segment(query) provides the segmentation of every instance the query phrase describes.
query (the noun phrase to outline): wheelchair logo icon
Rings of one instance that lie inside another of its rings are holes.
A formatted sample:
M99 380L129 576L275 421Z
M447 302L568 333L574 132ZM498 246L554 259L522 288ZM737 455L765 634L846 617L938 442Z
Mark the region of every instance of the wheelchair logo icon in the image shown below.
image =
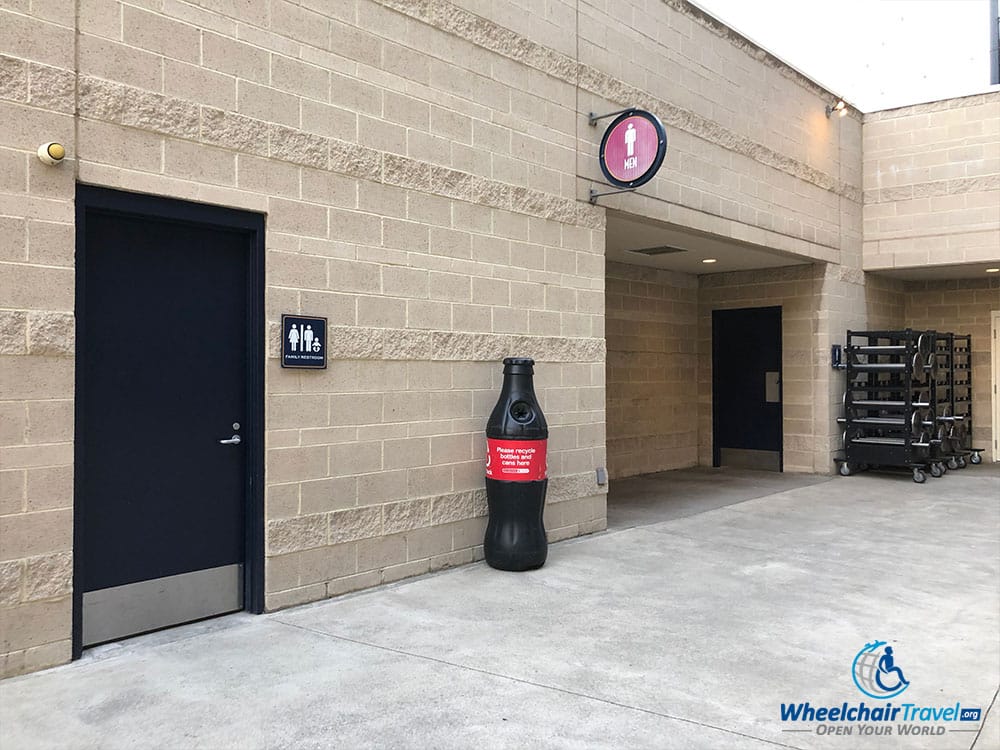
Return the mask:
M883 641L876 640L865 645L855 656L852 667L852 674L855 684L862 693L872 698L884 700L901 694L910 684L904 675L902 668L896 664L894 649Z

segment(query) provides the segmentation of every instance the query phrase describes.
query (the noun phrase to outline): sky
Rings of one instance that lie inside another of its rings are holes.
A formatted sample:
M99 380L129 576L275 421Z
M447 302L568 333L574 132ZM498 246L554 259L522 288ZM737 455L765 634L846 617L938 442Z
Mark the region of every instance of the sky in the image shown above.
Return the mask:
M760 0L693 0L698 5L864 112L868 112L992 90L989 78L989 0Z

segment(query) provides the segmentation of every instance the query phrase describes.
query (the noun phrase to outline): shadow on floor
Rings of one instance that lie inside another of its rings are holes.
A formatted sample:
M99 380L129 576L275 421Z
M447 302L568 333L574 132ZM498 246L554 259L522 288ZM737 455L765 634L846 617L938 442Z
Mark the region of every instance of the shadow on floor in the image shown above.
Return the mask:
M736 468L718 468L697 467L631 477L611 481L608 495L608 530L618 530L696 515L714 509L785 491L831 481L834 477L821 475L771 472Z

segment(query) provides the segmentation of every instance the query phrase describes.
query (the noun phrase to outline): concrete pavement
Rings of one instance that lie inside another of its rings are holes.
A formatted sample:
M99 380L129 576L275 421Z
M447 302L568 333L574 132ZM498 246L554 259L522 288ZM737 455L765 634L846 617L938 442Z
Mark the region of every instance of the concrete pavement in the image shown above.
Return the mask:
M649 513L627 515L628 497L612 496L610 532L553 545L545 568L525 574L500 573L481 563L359 594L265 616L242 615L196 624L93 650L75 664L0 682L0 748L609 748L999 748L996 698L1000 672L1000 466L975 466L917 486L906 476L864 475L831 479L790 477L754 499L696 512L690 492L711 496L712 473L701 469L659 476L664 521ZM851 663L862 645L875 639L889 641L910 685L893 705L981 707L986 722L929 723L943 735L898 736L896 720L890 735L819 735L816 728L835 722L782 723L780 703L885 705L861 694L852 679Z

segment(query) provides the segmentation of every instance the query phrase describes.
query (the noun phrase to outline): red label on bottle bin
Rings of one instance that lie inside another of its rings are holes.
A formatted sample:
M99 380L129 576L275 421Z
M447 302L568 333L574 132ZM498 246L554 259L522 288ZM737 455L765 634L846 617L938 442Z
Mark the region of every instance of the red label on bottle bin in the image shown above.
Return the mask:
M509 440L487 439L487 453L486 476L493 479L511 481L537 481L547 479L547 440Z

